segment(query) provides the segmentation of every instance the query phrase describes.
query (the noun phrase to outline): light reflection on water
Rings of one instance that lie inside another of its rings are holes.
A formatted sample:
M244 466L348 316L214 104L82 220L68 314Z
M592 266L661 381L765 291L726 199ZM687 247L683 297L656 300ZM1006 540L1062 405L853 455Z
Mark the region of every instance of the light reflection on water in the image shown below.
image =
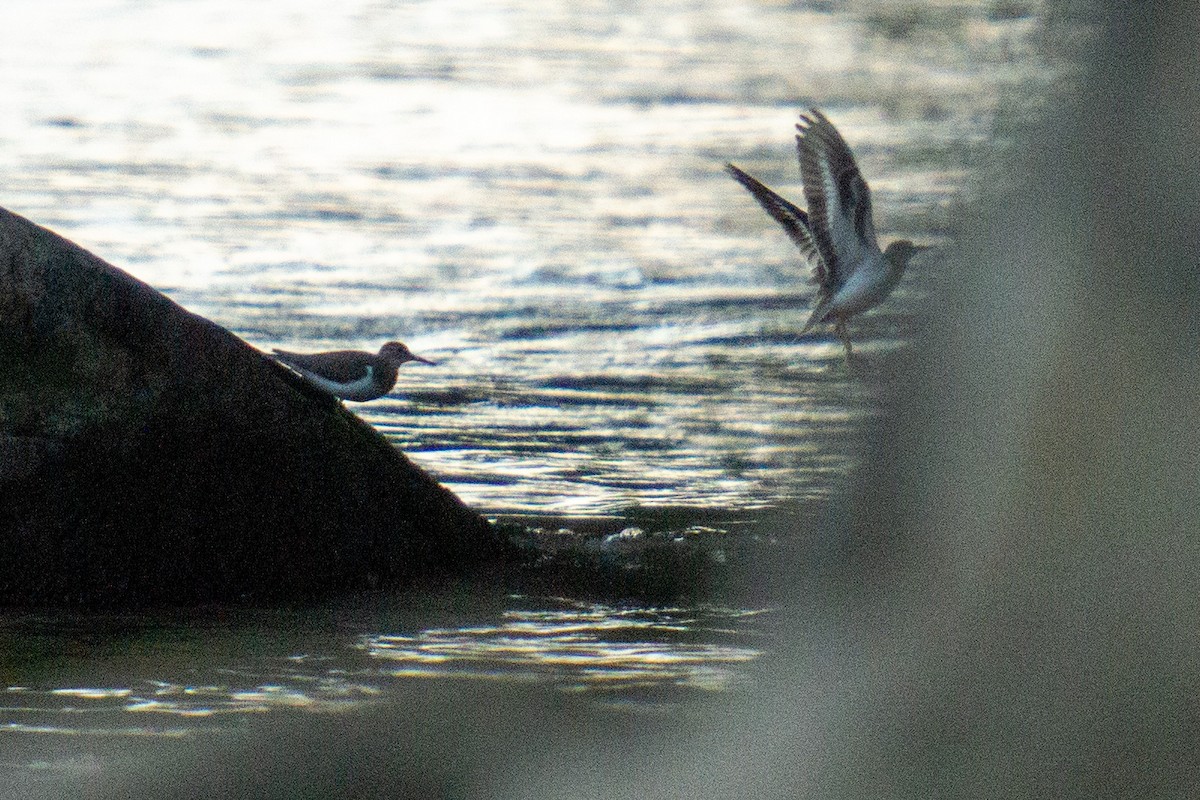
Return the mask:
M762 652L749 646L690 640L697 636L714 634L739 639L737 626L762 612L713 609L622 609L592 605L560 610L508 611L501 625L451 629L430 629L411 636L383 635L365 637L361 646L370 656L397 664L389 673L399 677L493 677L507 680L544 681L564 689L580 691L678 687L708 690L727 689L735 677L734 667L755 660Z
M237 643L224 663L195 658L197 652L226 650L228 637L259 636L259 629L278 631L297 620L269 613L241 634L223 625L182 630L138 623L134 651L146 647L156 651L162 664L145 664L132 657L117 660L124 683L82 682L66 685L8 685L0 696L0 735L177 737L218 730L241 717L282 710L337 712L386 702L394 682L416 679L492 680L542 684L554 690L594 694L598 702L659 705L678 702L697 693L737 689L740 669L759 657L770 640L767 611L710 607L646 607L510 598L496 621L342 636L317 627L295 632L276 649L258 654ZM75 649L85 653L89 635L81 633Z
M37 3L19 2L22 37L0 52L0 69L23 78L9 83L0 133L3 205L47 224L265 349L375 348L396 337L440 363L436 368L406 368L391 400L354 407L432 473L486 513L618 514L632 507L692 507L698 516L823 497L854 461L852 427L875 410L874 396L840 367L840 350L829 333L798 339L812 293L790 242L720 167L730 159L798 198L792 126L800 106L824 105L852 143L871 182L880 234L941 242L969 158L985 139L998 93L1042 78L1025 45L1034 21L992 17L981 3L963 3L963 13L923 17L908 38L890 38L830 4L663 1L648 5L454 2L442 10L420 2L264 2L251 18L228 1L102 3L56 2L53 21ZM924 287L918 263L892 303L854 327L867 354L902 347Z

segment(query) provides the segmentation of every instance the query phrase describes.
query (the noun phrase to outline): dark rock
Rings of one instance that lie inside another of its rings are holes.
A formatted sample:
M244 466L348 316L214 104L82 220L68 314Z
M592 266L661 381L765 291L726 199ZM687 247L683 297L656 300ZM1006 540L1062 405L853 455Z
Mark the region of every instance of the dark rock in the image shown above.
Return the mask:
M0 553L0 603L121 604L296 598L352 587L399 584L432 575L461 573L502 555L503 545L487 522L394 449L379 433L333 400L222 328L181 308L159 292L44 228L0 208Z

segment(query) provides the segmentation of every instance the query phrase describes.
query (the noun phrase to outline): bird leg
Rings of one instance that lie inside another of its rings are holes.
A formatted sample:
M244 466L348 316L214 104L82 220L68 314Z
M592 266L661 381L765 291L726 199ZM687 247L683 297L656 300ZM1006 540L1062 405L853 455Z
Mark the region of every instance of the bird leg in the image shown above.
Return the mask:
M835 331L841 340L845 348L847 365L851 363L853 358L853 351L851 341L849 337L845 321L839 317L835 323Z

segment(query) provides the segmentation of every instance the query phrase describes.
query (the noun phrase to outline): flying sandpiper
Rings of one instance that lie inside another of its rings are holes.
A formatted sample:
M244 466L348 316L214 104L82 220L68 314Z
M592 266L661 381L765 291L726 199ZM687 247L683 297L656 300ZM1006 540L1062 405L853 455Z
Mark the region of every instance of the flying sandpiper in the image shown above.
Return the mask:
M298 372L315 385L342 399L360 402L374 400L387 394L395 385L401 364L413 361L432 365L436 363L414 354L403 344L395 341L385 343L376 354L363 351L346 350L304 354L274 349L274 357Z
M852 347L846 326L848 319L877 305L890 295L913 255L927 248L903 239L892 242L881 252L875 233L869 189L859 171L850 148L831 122L818 109L810 109L796 126L798 155L808 211L801 209L731 163L726 165L727 171L753 195L763 208L780 224L811 265L818 288L818 301L800 335L805 334L820 322L832 322L845 348L848 362L853 356Z

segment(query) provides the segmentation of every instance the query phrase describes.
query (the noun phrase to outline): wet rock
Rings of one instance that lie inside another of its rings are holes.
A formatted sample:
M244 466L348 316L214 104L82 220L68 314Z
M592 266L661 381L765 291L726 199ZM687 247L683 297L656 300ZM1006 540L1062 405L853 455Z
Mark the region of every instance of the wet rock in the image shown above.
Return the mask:
M379 433L337 403L216 324L188 312L164 295L46 229L0 208L0 549L0 603L149 603L299 597L352 587L401 583L435 574L460 573L500 555L503 546L488 523L387 443Z

